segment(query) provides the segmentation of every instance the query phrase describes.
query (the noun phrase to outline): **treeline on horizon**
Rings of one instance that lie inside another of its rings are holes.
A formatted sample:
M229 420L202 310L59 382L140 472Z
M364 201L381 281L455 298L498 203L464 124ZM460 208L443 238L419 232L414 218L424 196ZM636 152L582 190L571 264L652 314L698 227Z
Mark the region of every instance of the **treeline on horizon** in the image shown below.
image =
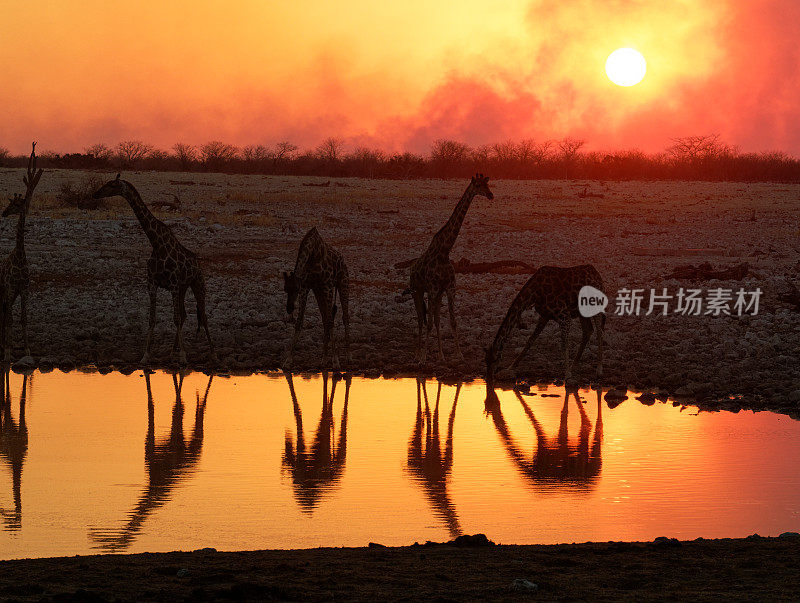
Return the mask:
M496 179L694 180L725 181L800 181L800 160L780 151L746 153L721 141L718 134L676 137L662 153L646 153L636 149L614 152L584 151L585 140L571 138L543 141L528 140L510 141L474 147L455 140L441 139L434 141L427 155L411 153L387 153L377 149L362 147L347 151L343 139L327 138L315 148L303 151L289 141L283 141L271 146L253 145L240 148L220 141L213 141L198 146L178 142L168 151L156 148L138 140L123 141L112 147L102 144L92 145L80 153L59 154L48 150L40 154L40 163L43 167L71 169L176 171L250 174L403 179L412 178L445 178L466 177L480 171ZM0 167L25 167L28 156L13 156L0 145Z

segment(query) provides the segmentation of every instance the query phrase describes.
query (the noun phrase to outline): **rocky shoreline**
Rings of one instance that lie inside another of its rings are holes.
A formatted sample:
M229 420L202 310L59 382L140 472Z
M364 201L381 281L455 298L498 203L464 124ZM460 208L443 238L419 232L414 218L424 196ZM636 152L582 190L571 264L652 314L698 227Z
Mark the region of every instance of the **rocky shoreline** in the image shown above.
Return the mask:
M800 595L795 561L800 550L800 535L788 533L780 537L683 541L662 537L648 543L598 543L519 546L499 546L479 538L465 536L449 543L391 547L374 544L360 548L218 552L214 548L185 552L82 556L6 561L0 562L0 598L21 601L285 600L487 600L498 601L532 597L545 600L739 600L796 600Z
M624 288L666 290L674 296L680 288L762 290L758 315L726 315L608 315L604 385L692 401L708 409L770 409L794 415L800 410L799 313L782 299L783 289L800 278L799 234L800 185L678 182L491 181L495 200L475 199L450 258L478 263L514 261L529 266L592 264L601 272L610 298ZM203 337L195 337L194 301L188 297L185 336L190 369L240 373L278 369L293 327L285 322L281 272L292 267L300 238L313 225L345 256L351 274L352 372L369 376L397 376L419 373L414 357L415 319L412 301L398 299L407 284L408 270L394 267L419 255L447 218L467 183L456 180L386 181L339 179L327 187L302 186L314 179L210 174L125 173L149 204L177 194L182 203L178 211L155 210L187 247L196 251L206 272L210 328L218 349L218 362L211 364ZM124 200L114 198L95 211L66 207L57 196L63 182L102 181L105 175L57 170L44 174L28 219L26 246L31 272L29 334L34 365L44 369L136 370L144 342L148 301L144 277L149 244ZM529 275L471 272L457 275L456 310L465 362L456 364L448 320L443 326L445 354L454 364L430 363L423 372L465 378L483 375L483 347L490 342L510 302ZM505 373L506 384L515 380L552 381L561 376L558 329L547 328L516 374ZM294 365L304 371L320 369L321 327L315 302L310 302ZM172 313L167 293L160 293L153 367L171 367ZM728 271L729 280L674 277L676 269L705 262L722 270L747 264L746 274ZM597 351L591 342L575 376L582 385L592 382ZM521 348L536 319L532 311L507 347L505 363ZM19 187L20 170L2 169L0 187L11 192ZM16 220L0 221L0 242L10 250ZM18 321L15 317L15 360L23 355Z

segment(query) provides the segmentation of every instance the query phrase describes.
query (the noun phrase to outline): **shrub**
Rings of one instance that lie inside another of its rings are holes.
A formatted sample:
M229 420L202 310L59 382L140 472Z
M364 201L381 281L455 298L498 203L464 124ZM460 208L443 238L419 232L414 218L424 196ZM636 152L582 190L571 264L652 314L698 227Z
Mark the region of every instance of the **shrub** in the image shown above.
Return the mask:
M62 183L56 196L56 199L59 203L68 207L91 210L98 210L102 205L103 199L94 199L91 195L103 185L100 179L95 176L85 178L77 184L73 184L71 180Z

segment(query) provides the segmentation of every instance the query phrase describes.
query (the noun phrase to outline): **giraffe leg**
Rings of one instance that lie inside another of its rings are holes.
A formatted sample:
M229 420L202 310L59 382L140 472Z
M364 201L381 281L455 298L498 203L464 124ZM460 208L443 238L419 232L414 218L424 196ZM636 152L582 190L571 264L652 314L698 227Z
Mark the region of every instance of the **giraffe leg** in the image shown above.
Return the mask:
M28 292L24 288L21 294L21 325L23 336L25 356L30 356L30 350L27 331L27 300Z
M173 297L173 308L174 320L176 327L175 346L179 354L178 359L180 365L185 365L187 362L182 333L182 328L186 317L186 313L184 303L184 299L186 287L180 287L172 291Z
M14 304L15 300L11 299L8 304L6 328L6 336L7 346L6 351L9 361L11 361L13 357L14 333L13 325L14 319Z
M328 350L329 344L331 349L331 360L333 370L339 370L339 363L334 334L334 323L333 319L335 299L335 287L324 288L319 294L315 293L322 316L323 326L323 356L322 358L323 366L326 367L325 361L328 357Z
M3 340L4 350L4 362L10 362L11 360L13 338L12 334L13 320L13 299L8 299L5 301L4 314L4 336Z
M351 363L350 348L349 321L349 280L346 273L339 283L338 290L342 313L342 320L344 328L345 361L348 368Z
M605 315L602 314L596 315L591 319L593 323L596 334L598 349L597 377L602 377L603 373L603 369L602 365L603 361L603 339L604 331Z
M314 292L320 312L323 325L323 345L321 363L324 371L328 368L327 364L330 333L329 329L328 308L327 304L323 299L323 294L316 290Z
M416 358L418 363L422 363L422 355L423 330L425 323L426 317L425 319L426 312L424 300L424 293L421 293L416 290L412 291L416 311L418 324L417 341Z
M179 335L179 347L181 359L181 363L185 365L187 356L186 354L182 330L186 320L187 316L185 305L186 294L188 287L182 287L179 293L180 313L181 319Z
M443 294L440 291L435 297L432 303L433 307L433 313L437 339L438 343L439 359L440 362L444 362L443 345L441 335L440 321L441 299Z
M421 349L420 364L425 363L427 356L427 351L429 346L429 342L433 326L434 318L434 303L433 296L428 292L428 303L426 320L427 324L425 340L424 344Z
M562 348L564 363L564 377L565 381L571 379L572 376L571 371L571 366L569 354L569 341L570 321L569 317L563 317L558 320L561 333Z
M452 328L454 337L457 355L460 361L464 363L464 357L460 347L457 323L454 309L455 287L449 287L446 291L451 328Z
M580 323L582 331L582 338L577 352L573 362L576 365L579 361L591 336L593 322L590 318L580 317Z
M528 352L534 342L549 321L549 319L541 315L533 332L526 343L523 349L513 362L511 366L512 370L516 368L521 360Z
M297 318L295 322L294 333L292 339L286 352L282 366L283 370L290 370L293 362L293 353L301 332L307 300L309 290L306 288L301 288L298 293L298 311Z
M151 346L156 316L156 306L157 288L155 284L149 281L148 285L149 301L150 299L149 309L149 325L144 354L141 360L141 365L147 365L149 362Z
M332 289L329 319L329 339L331 347L332 363L332 369L336 371L340 371L340 364L336 339L336 331L334 317L335 289Z
M210 353L212 360L216 360L216 355L213 343L211 339L208 326L205 302L206 296L206 291L204 278L201 273L198 279L193 282L191 286L193 294L195 298L197 308L198 334L201 327L204 329L208 344L210 349Z

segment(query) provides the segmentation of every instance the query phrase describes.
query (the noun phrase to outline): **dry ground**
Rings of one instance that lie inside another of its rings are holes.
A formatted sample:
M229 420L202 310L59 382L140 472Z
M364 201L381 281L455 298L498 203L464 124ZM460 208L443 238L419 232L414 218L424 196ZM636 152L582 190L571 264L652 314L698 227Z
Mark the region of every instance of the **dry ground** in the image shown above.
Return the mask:
M777 299L786 279L797 282L800 269L800 185L772 184L650 182L492 181L495 200L475 199L450 258L482 262L515 259L537 266L591 263L598 268L613 299L621 287L676 291L680 287L763 289L757 317L610 316L607 325L606 381L611 384L711 399L723 397L722 406L767 407L792 413L800 404L800 364L797 360L800 314ZM394 269L395 264L418 256L448 216L466 186L466 180L395 181L332 179L329 187L303 186L326 179L230 175L131 172L123 175L137 187L148 204L178 194L184 204L179 212L155 211L187 246L200 254L208 278L210 326L221 356L218 365L208 366L205 341L194 337L193 301L188 300L187 349L193 367L229 371L277 369L293 327L285 323L281 271L292 268L300 238L313 225L344 254L352 278L352 370L390 375L413 372L415 318L412 301L396 301L407 284L407 269ZM104 208L93 212L60 206L55 195L64 181L104 180L104 174L54 170L44 174L28 220L27 247L32 276L29 323L33 355L42 366L129 366L141 357L147 314L145 267L150 245L123 199L107 200ZM445 352L454 365L430 364L428 370L478 376L483 370L483 346L488 343L527 275L459 274L457 308L465 364L455 363L449 325L444 324ZM516 376L544 380L559 377L558 329L548 327ZM704 261L721 268L748 261L752 273L742 281L691 282L665 279L675 266ZM299 370L320 367L321 327L315 303L310 300L305 330L294 359ZM168 294L160 294L155 359L162 365L169 365L173 329ZM20 191L22 170L0 169L0 191ZM587 383L593 375L596 349L591 344L577 373ZM0 221L0 240L7 251L13 244L15 218ZM507 349L507 363L527 335L519 331ZM15 357L21 356L21 338L17 327Z
M699 540L682 543L665 539L651 543L599 543L547 546L486 546L470 548L442 545L394 548L326 549L221 553L209 549L188 553L113 555L0 562L0 595L4 600L39 601L318 600L625 600L760 601L798 600L800 589L796 559L800 549L800 535L788 535L778 538L751 538L735 540Z

